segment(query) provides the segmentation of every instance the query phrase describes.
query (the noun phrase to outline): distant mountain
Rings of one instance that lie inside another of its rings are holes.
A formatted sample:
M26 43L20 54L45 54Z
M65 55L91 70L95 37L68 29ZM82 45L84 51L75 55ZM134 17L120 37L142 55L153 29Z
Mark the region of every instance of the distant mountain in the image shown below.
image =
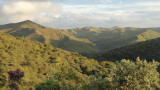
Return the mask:
M77 83L81 81L86 81L89 79L89 75L100 74L109 72L108 71L108 69L103 66L98 62L92 59L87 59L87 58L80 55L78 53L66 51L58 48L54 48L53 46L34 41L32 41L17 37L18 38L8 35L9 34L0 33L0 69L7 73L8 71L13 70L19 69L23 71L24 71L24 77L22 80L21 86L20 90L28 90L32 88L33 88L36 83L44 82L47 78L48 77L47 75L52 71L57 74L56 77L58 77L62 76L62 78L67 78L68 82L70 82L73 84Z
M67 30L66 32L71 34L75 36L76 37L81 38L85 38L93 42L100 50L101 51L107 51L124 46L129 45L131 45L140 42L152 39L159 38L160 36L160 28L138 28L130 27L122 28L118 27L108 28L102 28L90 27L87 27L83 28L78 28Z
M160 32L159 32L152 30L146 30L146 31L138 35L137 34L137 38L136 41L139 42L153 39L160 37Z
M94 54L103 52L107 52L114 49L129 45L135 44L139 42L143 42L144 41L153 39L158 38L160 37L160 28L138 28L130 27L122 28L118 27L108 28L86 27L82 28L77 28L66 30L55 29L42 26L29 20L25 21L17 23L13 23L4 25L0 25L0 32L7 33L14 36L22 37L29 40L39 41L44 43L48 43L53 45L55 47L61 48L70 51L72 51L81 53L82 55L91 56L91 58Z
M29 20L28 20L26 21L25 21L17 23L13 23L4 25L0 25L0 32L2 32L7 33L11 35L26 38L24 39L39 41L45 43L49 43L56 47L58 47L67 50L81 53L85 53L96 52L97 50L94 44L88 40L86 39L77 38L72 35L71 35L60 30L46 27L43 26L35 23Z
M126 59L135 60L135 58L139 57L143 59L147 59L148 61L152 61L153 59L160 62L160 38L156 38L158 39L154 39L142 42L132 45L126 46L112 50L111 51L99 54L96 58L99 60L103 60L101 61L105 60L118 61L116 60Z

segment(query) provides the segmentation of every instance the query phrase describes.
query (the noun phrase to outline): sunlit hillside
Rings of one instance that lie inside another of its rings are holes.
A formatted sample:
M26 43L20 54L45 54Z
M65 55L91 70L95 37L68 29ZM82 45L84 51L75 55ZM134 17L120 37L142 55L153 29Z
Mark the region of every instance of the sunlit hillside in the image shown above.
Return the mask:
M93 43L86 39L77 38L69 34L65 33L60 30L46 27L40 25L33 22L29 20L21 22L3 25L0 25L0 32L4 32L14 36L22 37L26 39L31 40L38 41L51 44L55 47L58 47L66 50L73 51L81 53L85 53L94 52L98 51L96 47Z
M140 42L153 39L158 38L160 37L160 32L159 34L160 29L158 28L136 28L132 27L122 28L118 27L108 28L102 28L90 27L87 27L83 28L79 28L68 30L66 31L69 33L79 38L85 38L91 41L102 51L108 51L122 46L134 44L138 42Z
M95 73L99 74L104 75L108 72L108 69L100 65L100 63L92 59L87 59L87 58L80 55L78 53L66 51L61 49L55 48L49 44L45 44L38 42L29 41L24 39L14 37L6 34L0 33L0 66L3 70L4 73L9 72L7 71L19 69L23 71L24 71L25 75L22 81L21 86L21 90L24 88L33 88L35 84L42 82L47 79L48 74L52 71L55 73L61 73L61 75L65 75L68 81L67 80L68 83L77 84L81 82L87 81L89 75L95 75Z

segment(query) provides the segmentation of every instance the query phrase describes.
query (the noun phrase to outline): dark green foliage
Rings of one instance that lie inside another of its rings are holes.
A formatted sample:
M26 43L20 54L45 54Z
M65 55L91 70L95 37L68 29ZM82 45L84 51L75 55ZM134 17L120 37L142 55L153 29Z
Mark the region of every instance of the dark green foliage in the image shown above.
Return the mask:
M144 59L147 59L148 61L152 61L153 59L157 61L160 61L160 38L156 39L155 39L139 43L134 45L126 46L113 50L110 51L102 54L102 55L97 56L97 59L100 60L108 60L115 61L119 60L120 61L122 59L127 59L134 60L137 58L135 57L140 57Z
M53 80L49 80L43 83L41 83L35 86L36 90L60 90L60 86L59 86L58 82L52 81Z
M90 76L90 81L87 83L82 85L84 86L80 87L84 90L109 90L110 89L111 90L112 86L111 88L111 83L107 78L103 78L100 76L101 77Z

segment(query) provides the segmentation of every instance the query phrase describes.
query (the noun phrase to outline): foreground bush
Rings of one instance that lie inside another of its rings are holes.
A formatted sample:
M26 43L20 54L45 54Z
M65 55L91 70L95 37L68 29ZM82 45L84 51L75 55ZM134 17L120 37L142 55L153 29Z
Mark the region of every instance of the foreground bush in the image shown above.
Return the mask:
M36 85L36 90L60 90L60 87L58 83L52 80L49 80L43 83L39 83L41 84Z
M60 86L60 89L64 90L159 90L160 88L160 75L158 71L157 70L158 65L159 67L159 62L154 61L150 62L148 62L145 60L140 60L138 57L137 60L134 62L133 62L129 60L121 60L121 62L116 62L115 65L112 65L112 69L105 75L97 74L99 73L92 75L88 75L87 79L83 82L78 83L76 84L72 84L73 82L64 83L70 79L64 78L61 80L58 78L53 77L52 79L58 81L56 82L61 83ZM52 75L55 76L60 75L63 73L58 73L60 74ZM49 90L50 89L44 88L43 89L45 90ZM47 87L51 87L50 84L46 84L50 86ZM70 77L66 75L65 77ZM61 85L62 84L63 82L63 85ZM76 79L75 77L74 79ZM42 86L44 86L43 84ZM41 88L40 90L42 90Z
M149 62L148 62L145 60L143 61L138 58L137 58L136 62L133 62L129 60L121 60L121 62L116 63L116 67L114 68L112 73L111 75L113 86L114 84L113 88L119 89L136 90L156 90L160 89L160 75L158 71L157 70L158 65L159 67L159 63L155 61Z

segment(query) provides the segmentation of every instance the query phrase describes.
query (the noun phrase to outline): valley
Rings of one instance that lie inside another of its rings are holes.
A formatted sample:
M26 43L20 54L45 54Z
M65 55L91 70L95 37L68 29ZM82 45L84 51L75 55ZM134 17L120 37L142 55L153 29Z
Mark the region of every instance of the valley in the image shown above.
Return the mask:
M159 46L160 38L160 33L158 28L121 28L117 27L111 28L103 28L89 27L73 29L63 30L65 29L55 29L42 26L31 21L27 20L22 22L3 25L0 25L0 83L2 90L8 90L13 89L22 90L26 89L37 90L111 90L125 88L129 89L133 88L132 85L139 85L139 87L133 87L136 89L148 88L148 85L152 85L149 87L155 90L160 87L159 71L158 67L159 67L160 44ZM146 79L152 83L149 84L143 79L138 79L138 77L149 78ZM123 83L131 83L127 86L123 84ZM135 80L129 81L130 77ZM121 83L120 84L121 80L126 80ZM139 82L134 84L131 82ZM139 76L134 78L134 75ZM146 84L141 84L142 81ZM7 80L7 77L11 79ZM128 77L125 76L127 73ZM155 77L151 78L148 77Z

